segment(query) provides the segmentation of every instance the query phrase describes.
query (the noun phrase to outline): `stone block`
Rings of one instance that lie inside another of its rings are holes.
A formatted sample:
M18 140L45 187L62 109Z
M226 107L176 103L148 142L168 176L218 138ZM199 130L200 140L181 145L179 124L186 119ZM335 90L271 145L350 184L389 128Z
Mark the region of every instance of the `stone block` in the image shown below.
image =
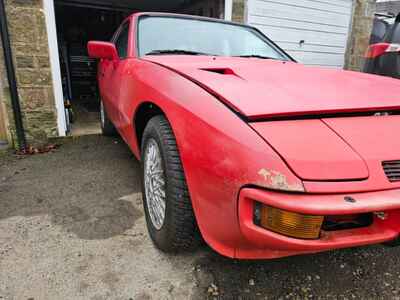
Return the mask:
M16 59L16 63L18 68L33 68L35 67L34 58L33 56L24 55L22 56L17 56Z
M49 107L53 108L54 110L55 108L55 98L53 88L53 86L51 86L47 88L46 89L47 103Z
M28 8L34 7L41 8L42 6L42 0L6 0L6 5L17 7L30 7Z
M45 107L49 108L48 98L47 94L47 90L43 88L20 88L19 91L22 108L28 113L33 110L38 109L44 108Z
M244 23L245 19L245 4L246 6L245 0L233 0L232 7L232 21L240 23Z
M35 14L36 14L36 18L38 34L38 41L39 45L46 45L46 47L48 43L47 34L46 22L45 18L44 11L40 10L37 10Z
M18 56L27 55L31 55L40 54L39 50L36 43L13 43L12 48L14 56L15 55L20 55Z
M15 8L8 10L7 18L9 27L10 37L12 43L18 43L35 44L37 41L38 35L37 33L36 18L35 14L32 14L32 9L20 8Z
M25 124L27 135L28 143L34 146L39 146L44 145L48 142L48 138L57 136L56 116L55 111L43 109L44 110L33 110L26 114Z
M0 95L0 140L8 140L8 134L9 134L7 129L8 127L8 119L6 113L6 107L4 101L3 103L2 95Z
M49 69L21 69L17 70L17 75L19 83L22 86L48 86L52 84L52 80L51 73Z
M41 68L50 68L50 62L49 57L45 56L39 56L37 57L36 58L38 63L38 67Z

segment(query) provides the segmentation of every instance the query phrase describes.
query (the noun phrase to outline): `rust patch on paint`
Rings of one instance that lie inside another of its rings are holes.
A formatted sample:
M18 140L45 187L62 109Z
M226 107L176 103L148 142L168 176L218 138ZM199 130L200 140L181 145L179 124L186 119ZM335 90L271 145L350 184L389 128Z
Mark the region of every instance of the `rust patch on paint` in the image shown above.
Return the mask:
M264 180L263 185L267 187L268 188L280 190L304 192L304 186L298 183L292 184L288 183L287 177L283 174L277 171L272 170L268 170L263 168L258 173L259 175L263 177Z

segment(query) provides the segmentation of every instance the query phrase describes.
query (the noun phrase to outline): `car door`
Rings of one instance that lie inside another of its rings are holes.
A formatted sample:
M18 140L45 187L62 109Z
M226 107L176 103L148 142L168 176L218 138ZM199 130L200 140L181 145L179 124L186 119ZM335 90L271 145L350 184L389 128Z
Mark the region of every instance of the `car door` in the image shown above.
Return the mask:
M123 24L122 24L112 40L116 47L119 58L118 60L106 60L102 61L100 72L100 87L102 92L103 102L109 118L117 129L120 127L120 113L119 109L120 103L120 98L121 84L123 73L128 55L128 48L129 30L130 22L127 21Z

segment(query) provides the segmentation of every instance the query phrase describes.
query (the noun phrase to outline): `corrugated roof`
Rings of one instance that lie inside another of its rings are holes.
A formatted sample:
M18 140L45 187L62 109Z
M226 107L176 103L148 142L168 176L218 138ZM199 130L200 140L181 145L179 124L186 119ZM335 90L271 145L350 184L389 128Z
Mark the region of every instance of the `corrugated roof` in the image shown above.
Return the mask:
M380 13L392 13L396 15L399 13L400 13L400 1L396 0L397 1L392 1L378 2L377 5L377 12Z

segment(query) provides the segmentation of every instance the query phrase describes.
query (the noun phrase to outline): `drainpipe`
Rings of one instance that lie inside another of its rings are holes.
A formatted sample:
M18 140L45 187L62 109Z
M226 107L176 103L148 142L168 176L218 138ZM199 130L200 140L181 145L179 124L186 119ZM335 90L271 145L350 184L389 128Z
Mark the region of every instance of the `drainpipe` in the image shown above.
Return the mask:
M18 140L19 150L25 150L27 146L26 138L24 129L23 124L20 104L19 97L16 80L15 70L13 62L7 22L6 15L4 0L0 0L0 30L2 43L3 45L5 62L7 74L10 90L11 98L11 102L14 116L17 138Z

